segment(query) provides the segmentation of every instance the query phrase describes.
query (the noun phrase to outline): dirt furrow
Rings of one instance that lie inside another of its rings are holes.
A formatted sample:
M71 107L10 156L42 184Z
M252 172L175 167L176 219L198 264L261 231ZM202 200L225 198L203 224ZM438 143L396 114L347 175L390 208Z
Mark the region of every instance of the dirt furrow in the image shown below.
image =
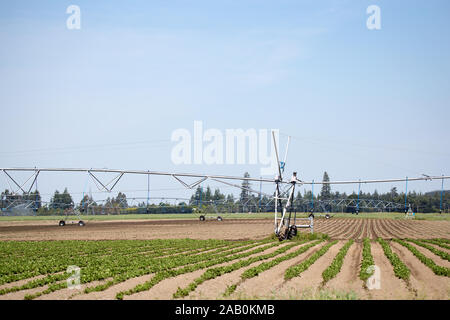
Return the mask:
M385 239L389 238L389 237L385 231L383 229L381 225L381 221L380 219L376 219L374 220L375 224L376 235L377 239L379 237Z
M382 219L380 219L380 226L384 233L385 232L387 234L388 238L394 238L396 237L392 229L387 226L386 220Z
M204 273L207 269L202 269L190 273L182 274L178 276L166 279L160 282L150 289L150 290L137 293L132 295L128 295L124 297L124 300L131 300L166 299L173 299L173 294L177 291L178 287L183 288L187 286L191 282ZM262 252L250 255L244 258L238 259L228 262L216 265L212 267L217 267L229 265L242 260L261 255L273 252L281 246L276 246L266 250ZM289 243L287 242L280 245L282 246L286 245Z
M324 289L341 292L354 292L359 299L363 299L368 296L367 291L363 287L364 284L362 280L359 279L359 273L362 256L362 242L355 242L349 249L343 263L341 270L337 275L337 276L329 281L324 285Z
M284 276L285 272L290 266L295 265L305 260L321 248L326 243L322 243L309 249L305 252L294 258L284 261L270 269L261 273L256 277L248 279L238 286L235 292L228 298L235 299L240 299L259 298L263 297L268 298L277 296L279 289L285 281Z
M357 228L358 222L357 218L356 220L352 220L350 224L344 229L342 229L342 231L337 233L333 238L344 239L350 239L352 234L354 233L356 228Z
M438 256L426 248L419 246L413 243L408 241L408 243L414 247L428 258L432 259L437 265L445 267L450 268L450 262Z
M306 270L296 277L284 282L278 290L277 294L282 297L287 296L302 298L304 295L311 296L317 296L323 281L322 274L325 269L329 266L339 251L346 241L340 241L334 245L322 256Z
M301 247L307 245L308 243L302 244L289 249L289 250L282 254L266 260L256 262L246 267L237 270L227 274L221 276L214 279L209 280L198 286L195 291L190 294L186 299L219 299L223 298L223 294L228 286L238 283L241 279L242 273L249 269L254 267L262 263L267 262L295 251Z
M450 278L435 275L432 270L425 265L406 248L399 244L391 241L390 244L392 249L407 266L411 270L410 280L411 286L417 293L417 299L450 299Z
M367 289L368 293L370 299L381 299L388 300L411 299L415 298L415 292L410 288L406 282L396 277L394 273L392 265L385 255L382 246L377 242L371 242L371 251L374 261L375 266L379 268L380 274L379 272L380 287L378 288Z

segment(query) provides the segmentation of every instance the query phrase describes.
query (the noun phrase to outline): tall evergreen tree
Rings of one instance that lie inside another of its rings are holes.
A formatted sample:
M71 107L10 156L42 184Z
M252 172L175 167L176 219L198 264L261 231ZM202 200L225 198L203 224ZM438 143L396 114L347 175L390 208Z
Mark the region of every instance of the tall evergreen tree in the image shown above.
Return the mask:
M331 185L329 184L324 184L326 183L322 184L321 194L321 198L325 200L330 199L331 197ZM330 179L327 172L325 171L323 175L322 183L323 182L329 182L330 180Z
M250 187L250 182L247 180L243 180L242 184L242 188L245 188L241 190L239 202L242 207L242 211L244 211L245 210L244 205L245 207L248 203L250 193L248 190ZM249 178L250 176L248 172L246 172L245 171L244 178Z

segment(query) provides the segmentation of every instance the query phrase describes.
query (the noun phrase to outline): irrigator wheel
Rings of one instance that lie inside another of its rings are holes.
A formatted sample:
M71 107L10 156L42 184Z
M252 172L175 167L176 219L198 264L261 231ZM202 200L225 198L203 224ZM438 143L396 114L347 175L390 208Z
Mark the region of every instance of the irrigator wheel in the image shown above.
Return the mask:
M205 221L205 216L201 215L199 218L200 221Z
M59 220L59 226L65 226L65 221L61 220L60 222Z
M293 226L290 226L288 235L288 239L290 239L296 236L298 232L297 227L295 225L291 225Z

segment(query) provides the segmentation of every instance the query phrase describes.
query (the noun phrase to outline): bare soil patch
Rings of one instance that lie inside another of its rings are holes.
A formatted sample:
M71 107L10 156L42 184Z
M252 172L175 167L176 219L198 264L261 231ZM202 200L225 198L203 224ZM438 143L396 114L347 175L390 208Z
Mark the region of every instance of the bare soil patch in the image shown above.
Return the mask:
M201 222L194 219L188 220L174 219L172 220L148 220L96 221L88 222L83 228L76 225L68 225L61 227L54 223L35 221L15 222L12 226L10 222L0 222L0 240L84 240L155 239L189 238L194 239L218 239L235 240L262 239L273 234L273 221L269 219L226 219L222 221L208 220ZM379 219L364 219L336 218L328 219L316 218L314 224L314 232L328 233L332 239L359 239L366 237L374 239L378 237L387 238L434 238L441 237L450 238L450 221L430 221Z

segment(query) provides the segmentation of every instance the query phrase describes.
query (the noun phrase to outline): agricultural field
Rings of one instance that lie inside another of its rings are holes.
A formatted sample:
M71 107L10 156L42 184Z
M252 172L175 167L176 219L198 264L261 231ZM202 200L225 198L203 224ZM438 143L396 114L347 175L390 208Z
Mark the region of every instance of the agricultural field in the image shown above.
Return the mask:
M211 217L202 222L197 217L190 219L167 219L115 220L87 221L83 228L69 222L63 227L58 227L58 220L32 221L0 221L0 240L128 240L137 239L141 240L186 238L203 240L210 239L235 240L254 240L263 239L271 235L274 229L274 219L257 219L231 218L225 217L221 222ZM421 239L450 238L450 220L424 220L373 218L353 218L348 216L344 218L334 217L330 219L318 218L314 219L314 232L327 234L333 239L343 240L348 239L361 240L365 238L376 239L408 238Z
M166 213L164 214L123 214L101 215L81 215L81 219L85 221L107 221L130 220L141 220L194 219L198 219L199 213ZM341 218L355 218L364 219L368 218L379 219L405 219L405 214L398 212L361 212L357 215L346 213L335 212L337 213L329 213L332 217ZM0 216L0 223L11 221L23 222L42 221L55 221L67 216L62 215L28 215L26 216ZM260 213L218 213L225 219L273 219L275 213L271 212L264 212ZM416 213L415 220L446 220L450 221L450 213ZM213 219L218 215L215 213L206 213L207 219ZM309 213L297 213L297 217L306 217L310 214ZM79 217L72 215L66 217L70 220L78 219ZM325 213L316 213L316 215L322 215Z
M414 239L407 238L385 239L335 239L321 233L309 234L301 233L292 240L280 242L272 236L256 240L206 240L182 239L128 240L109 240L87 241L76 240L54 241L0 241L0 299L116 299L120 300L135 299L450 299L450 239L446 238Z
M0 221L0 300L23 299L116 299L120 300L135 299L445 299L450 299L450 220L433 220L340 217L314 219L314 234L303 230L292 240L280 242L273 235L273 219L225 217L223 221L218 221L211 216L205 221L194 219L88 220L84 227L69 223L60 228L54 220Z

